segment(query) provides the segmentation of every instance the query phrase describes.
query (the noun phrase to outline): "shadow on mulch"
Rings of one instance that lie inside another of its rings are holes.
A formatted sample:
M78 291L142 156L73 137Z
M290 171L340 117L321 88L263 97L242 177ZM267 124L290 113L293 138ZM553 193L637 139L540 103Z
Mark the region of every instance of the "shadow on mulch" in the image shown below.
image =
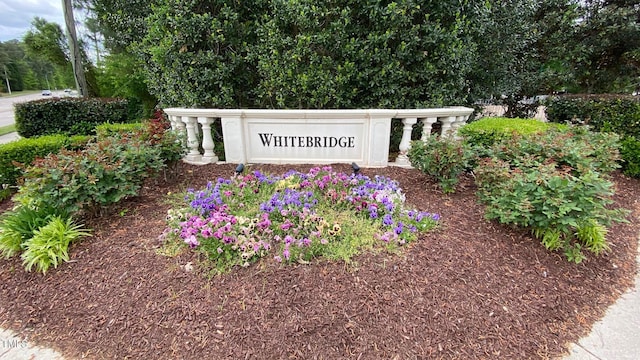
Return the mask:
M116 214L93 220L89 225L95 229L95 236L71 248L72 261L45 275L24 272L18 259L0 260L0 325L25 335L35 342L60 350L67 358L114 359L321 359L554 358L566 353L568 343L578 340L632 282L636 268L640 207L640 182L615 173L616 205L633 210L629 224L617 224L609 230L610 252L577 265L569 263L559 254L547 252L528 232L486 221L474 197L475 187L471 179L464 179L455 195L442 195L428 178L416 170L396 168L362 169L364 175L387 175L399 181L411 205L425 211L438 212L442 216L441 227L405 249L400 255L382 253L360 255L353 265L323 262L283 267L269 260L209 279L196 271L188 271L187 263L198 264L198 256L191 252L172 258L155 254L168 206L163 200L167 192L204 186L208 180L232 176L234 165L183 166L183 174L174 185L163 184L147 186L140 197L125 202ZM278 174L293 168L306 172L310 166L254 166L251 168ZM348 165L334 165L335 170L351 172Z

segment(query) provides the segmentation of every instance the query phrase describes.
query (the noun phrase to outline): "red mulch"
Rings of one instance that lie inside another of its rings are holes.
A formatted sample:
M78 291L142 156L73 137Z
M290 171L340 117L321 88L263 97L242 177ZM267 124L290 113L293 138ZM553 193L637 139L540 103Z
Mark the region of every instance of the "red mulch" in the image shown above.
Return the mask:
M548 252L529 232L484 220L482 207L474 198L475 187L471 178L465 178L454 195L443 195L427 177L416 170L396 168L362 169L364 175L386 175L398 180L407 195L407 202L422 210L441 213L441 227L398 254L365 254L356 258L356 264L317 262L310 265L283 266L267 260L222 276L208 277L198 271L199 258L192 251L172 258L156 254L168 206L163 200L167 192L204 186L208 180L232 176L234 165L183 166L184 174L173 184L156 183L146 187L140 197L124 202L116 213L89 222L96 235L72 247L72 261L44 275L24 272L18 259L0 260L0 326L13 329L38 344L54 347L70 359L309 359L554 358L566 353L568 343L578 340L633 281L638 241L640 182L615 173L616 205L633 210L629 224L617 224L609 230L610 252L577 265L567 262L561 254ZM279 174L291 168L307 171L310 166L253 166L252 168ZM334 165L334 170L351 171L348 165Z

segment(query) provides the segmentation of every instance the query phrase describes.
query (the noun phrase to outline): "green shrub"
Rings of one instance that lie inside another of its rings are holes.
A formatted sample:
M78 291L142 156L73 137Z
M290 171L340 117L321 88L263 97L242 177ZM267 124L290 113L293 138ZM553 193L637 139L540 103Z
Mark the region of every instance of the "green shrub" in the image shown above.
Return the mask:
M29 165L35 159L39 157L44 157L49 154L58 152L62 148L81 148L88 141L88 137L80 136L75 136L70 138L62 135L52 135L35 138L25 139L21 139L8 143L0 145L0 185L9 186L15 186L18 178L22 175L22 169L17 164Z
M637 97L625 96L599 95L591 95L587 96L561 97L554 97L547 100L546 107L546 114L549 121L559 123L568 123L589 125L592 130L597 131L612 131L624 136L633 136L640 139L640 102Z
M96 215L105 207L126 197L136 195L144 179L163 166L160 149L124 133L122 136L115 136L90 144L83 151L71 151L63 150L57 154L52 154L43 159L36 160L24 173L24 182L13 200L25 205L34 206L50 205L72 214Z
M137 123L106 123L98 125L95 129L98 140L111 136L115 134L129 133L133 133L144 129L144 124L139 122Z
M55 268L64 261L65 262L69 261L69 257L68 250L70 243L82 237L91 236L90 232L81 225L74 224L71 218L64 218L60 216L53 216L48 220L46 224L33 232L33 236L24 243L24 250L21 256L26 270L29 271L35 266L36 270L45 273L52 266Z
M487 206L486 215L489 219L496 219L500 222L530 228L535 236L550 250L562 250L570 261L579 262L584 259L583 248L596 254L608 249L606 241L606 227L613 221L624 221L623 210L611 210L606 207L612 203L613 187L602 173L608 173L617 167L617 134L593 133L583 128L572 128L564 131L552 130L535 137L514 136L495 145L490 150L491 157L481 159L475 170L479 199Z
M122 99L74 98L52 98L16 104L15 109L16 129L21 136L27 138L44 135L63 133L71 135L92 135L96 125L104 123L123 123L128 121L127 112L127 101Z
M614 133L604 133L592 132L583 127L572 127L564 130L551 129L546 132L535 137L513 136L500 142L489 148L488 155L506 161L517 167L524 166L535 166L552 161L558 164L558 168L565 167L577 176L590 170L596 171L607 174L618 168L619 152L619 136Z
M613 193L612 184L595 171L590 170L577 177L568 172L558 168L558 164L551 162L534 166L522 166L511 169L512 165L503 160L484 158L476 170L476 177L479 188L478 197L487 206L486 217L490 219L497 219L500 223L511 224L532 229L534 236L540 239L545 247L550 250L563 250L569 261L579 262L584 259L583 248L597 254L607 249L605 226L610 225L612 221L622 221L624 212L606 208L612 202L611 197Z
M467 168L472 157L471 150L458 140L436 136L429 136L425 142L419 141L412 141L408 155L412 165L417 169L435 178L442 190L446 193L454 192L458 180L458 176Z
M228 2L161 0L147 19L148 31L138 48L143 54L147 82L150 91L163 103L178 106L285 108L408 108L445 105L462 101L467 95L464 85L471 69L474 47L469 37L474 32L470 14L480 9L467 2L365 1L345 1L321 2L313 0L253 2Z
M532 119L509 118L497 117L487 117L467 124L459 129L459 135L472 145L475 146L489 147L495 143L508 137L515 133L519 135L528 135L542 133L549 129L561 125L547 123Z
M627 136L622 140L620 150L620 154L622 158L621 166L624 173L625 174L632 177L640 178L640 140L631 136Z

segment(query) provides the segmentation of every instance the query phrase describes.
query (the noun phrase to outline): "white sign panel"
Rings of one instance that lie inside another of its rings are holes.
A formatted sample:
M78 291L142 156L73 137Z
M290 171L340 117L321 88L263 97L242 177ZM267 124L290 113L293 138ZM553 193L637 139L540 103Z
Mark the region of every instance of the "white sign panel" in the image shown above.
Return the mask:
M365 156L365 145L368 141L365 119L307 119L303 120L287 119L246 119L246 132L248 136L247 155L251 162L262 163L289 163L293 161L314 163L319 162L352 162L363 163Z

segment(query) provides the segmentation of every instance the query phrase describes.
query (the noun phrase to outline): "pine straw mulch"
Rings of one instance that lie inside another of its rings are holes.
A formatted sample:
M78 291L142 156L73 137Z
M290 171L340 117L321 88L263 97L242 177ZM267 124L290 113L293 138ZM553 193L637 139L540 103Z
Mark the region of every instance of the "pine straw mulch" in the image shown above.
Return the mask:
M156 183L145 188L141 197L127 201L114 214L89 222L96 236L73 246L71 253L72 261L45 275L24 272L18 259L0 260L0 327L11 328L35 343L56 348L69 359L398 359L555 358L566 354L568 344L577 341L633 281L638 240L640 182L615 173L616 205L633 210L629 224L614 225L609 231L610 253L576 265L569 263L559 254L547 252L528 232L484 220L483 209L474 198L475 187L471 178L464 178L455 195L442 195L428 178L417 171L393 167L361 170L367 175L383 174L398 180L407 195L407 202L422 210L441 213L441 227L405 249L401 254L365 254L356 258L357 264L319 262L309 265L281 266L270 260L209 279L198 271L199 258L191 251L173 258L156 254L168 204L164 200L166 192L205 185L208 180L232 176L234 165L183 166L184 173L174 185ZM310 166L262 166L251 167L278 174L292 168L307 172ZM348 165L333 165L337 171L351 171Z

